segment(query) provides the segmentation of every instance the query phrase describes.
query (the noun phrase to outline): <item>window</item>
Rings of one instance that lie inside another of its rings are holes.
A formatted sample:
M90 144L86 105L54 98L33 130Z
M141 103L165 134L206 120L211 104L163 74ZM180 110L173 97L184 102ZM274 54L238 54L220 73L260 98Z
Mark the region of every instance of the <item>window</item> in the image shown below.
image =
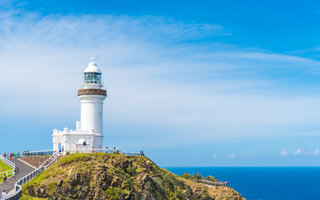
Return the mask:
M86 83L101 84L101 73L89 72L90 73L85 73L84 76L84 82Z

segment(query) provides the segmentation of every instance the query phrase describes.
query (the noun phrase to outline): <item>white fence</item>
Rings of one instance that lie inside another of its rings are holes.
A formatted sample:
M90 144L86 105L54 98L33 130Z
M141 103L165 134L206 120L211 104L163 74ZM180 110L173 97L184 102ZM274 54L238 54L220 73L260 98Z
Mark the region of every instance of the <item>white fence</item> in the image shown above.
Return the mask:
M139 156L144 155L143 151L137 152L123 152L119 150L115 149L111 150L113 149L74 149L70 150L66 150L64 153L66 154L67 153L73 154L74 153L93 153L97 152L104 153L108 153L112 154L112 153L124 155L133 156Z
M52 150L44 150L42 151L27 151L23 152L22 156L51 156L56 152Z
M80 149L76 149L66 150L65 149L64 154L69 153L71 154L76 153L93 153L97 152L106 153L114 153L131 156L135 156L144 155L143 151L137 152L123 152L117 149L98 149L82 148L78 148ZM50 150L46 150L44 151L27 151L22 154L22 156L51 156L55 154L56 152L57 151Z
M63 152L61 151L57 151L51 156L37 169L36 169L20 179L15 183L15 191L14 193L7 196L7 200L18 200L22 195L22 186L30 181L39 174L43 171L54 162L61 156Z
M209 185L216 186L225 186L225 183L219 182L215 182L207 180L199 179L201 180L197 180L197 182L202 183Z
M0 156L0 160L5 164L11 167L12 169L13 170L3 171L5 172L0 172L0 176L3 176L5 173L8 178L10 174L11 176L15 170L15 164L1 155Z

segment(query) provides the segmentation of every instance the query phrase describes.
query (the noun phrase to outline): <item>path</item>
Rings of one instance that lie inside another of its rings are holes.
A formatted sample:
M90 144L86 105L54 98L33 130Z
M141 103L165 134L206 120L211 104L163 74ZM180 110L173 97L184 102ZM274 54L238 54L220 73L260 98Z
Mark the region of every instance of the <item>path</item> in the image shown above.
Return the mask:
M16 180L18 180L34 170L35 169L26 164L15 158L14 157L11 161L15 164L16 168ZM7 194L12 190L14 189L15 181L11 176L7 181L6 184L2 183L0 185L0 190L1 192L4 188L5 189Z
M219 182L215 182L207 180L205 180L202 179L197 181L198 183L202 183L209 187L214 187L225 186L224 183Z

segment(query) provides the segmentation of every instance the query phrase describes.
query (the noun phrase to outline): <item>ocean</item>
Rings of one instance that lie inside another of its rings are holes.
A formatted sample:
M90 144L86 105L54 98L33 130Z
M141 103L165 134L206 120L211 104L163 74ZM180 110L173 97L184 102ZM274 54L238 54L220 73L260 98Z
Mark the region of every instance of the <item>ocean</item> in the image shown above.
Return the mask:
M244 197L248 200L320 200L320 167L167 167L168 170L175 174L180 175L185 172L191 174L199 172L203 176L211 175L222 181L227 180L230 186L240 193Z

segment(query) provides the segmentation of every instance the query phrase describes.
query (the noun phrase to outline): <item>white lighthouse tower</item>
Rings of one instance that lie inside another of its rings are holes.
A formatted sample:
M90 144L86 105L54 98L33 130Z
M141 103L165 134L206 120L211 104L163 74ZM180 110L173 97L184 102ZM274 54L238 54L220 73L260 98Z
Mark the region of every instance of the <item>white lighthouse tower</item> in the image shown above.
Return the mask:
M53 149L57 150L63 147L65 152L72 151L76 150L80 152L85 151L89 151L92 149L103 149L103 102L107 95L105 90L101 89L103 86L101 81L101 77L102 73L95 62L91 61L88 65L84 72L84 81L82 85L82 89L78 89L78 96L81 102L81 120L76 122L76 130L71 130L65 127L63 131L59 131L56 129L54 129L53 134Z

